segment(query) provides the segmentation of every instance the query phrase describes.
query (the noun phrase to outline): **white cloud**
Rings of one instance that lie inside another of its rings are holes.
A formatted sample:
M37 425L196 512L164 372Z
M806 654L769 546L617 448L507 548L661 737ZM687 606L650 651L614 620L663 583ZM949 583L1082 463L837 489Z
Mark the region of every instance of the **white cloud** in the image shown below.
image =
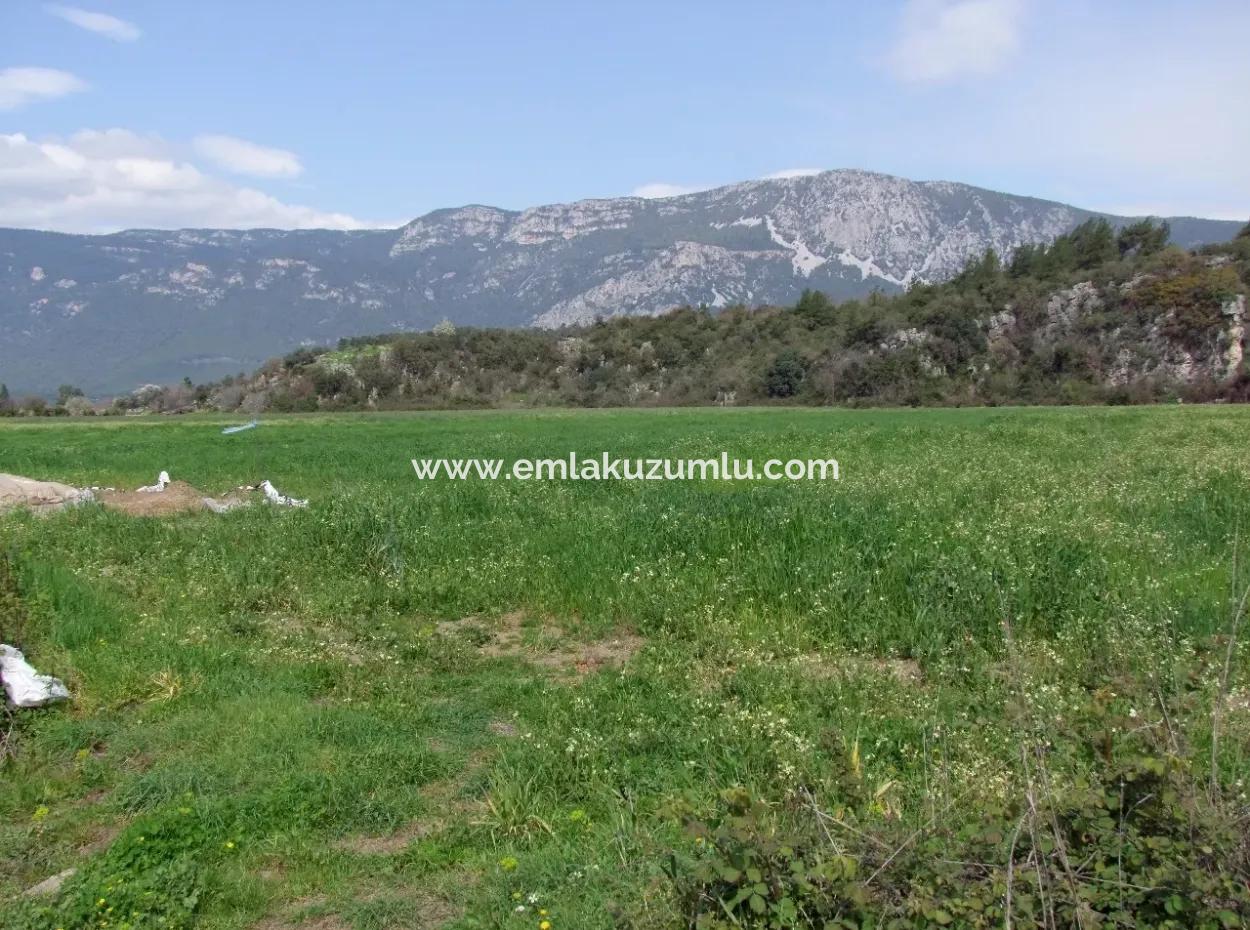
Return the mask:
M294 153L281 149L268 147L226 135L201 135L194 140L195 149L202 156L222 168L233 173L270 178L290 178L298 176L303 170L299 159Z
M902 14L901 32L888 57L888 62L896 77L909 82L938 82L969 75L987 75L997 72L1007 63L1018 48L1024 10L1023 0L908 0Z
M813 168L790 168L777 171L764 175L763 179L768 180L787 179L812 176L823 173L825 169Z
M631 192L631 196L647 199L656 199L680 196L708 189L705 187L680 185L662 182L652 182L638 186Z
M82 131L66 139L34 140L23 134L0 134L0 226L27 227L73 232L106 232L126 228L169 228L192 227L250 228L256 227L357 229L371 226L350 215L286 203L266 193L206 173L186 159L182 148L153 135L141 135L120 128L103 131Z
M88 84L72 74L56 69L36 67L13 67L0 70L0 111L16 109L28 103L43 99L52 99L87 89Z
M104 36L117 41L134 41L140 37L141 31L134 24L107 14L54 4L49 4L44 7L50 13L78 27Z

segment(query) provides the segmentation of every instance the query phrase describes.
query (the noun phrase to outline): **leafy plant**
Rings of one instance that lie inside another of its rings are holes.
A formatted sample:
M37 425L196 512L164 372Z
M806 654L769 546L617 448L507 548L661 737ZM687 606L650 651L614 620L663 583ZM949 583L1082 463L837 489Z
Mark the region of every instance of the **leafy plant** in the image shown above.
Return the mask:
M106 852L69 880L54 903L24 901L4 925L12 930L40 930L50 927L102 930L182 930L192 927L204 892L203 868L221 852L233 851L234 842L220 841L188 799L187 803L139 819Z
M722 792L723 811L713 822L687 820L687 830L700 854L682 867L674 855L670 867L688 927L698 930L730 930L737 927L765 930L806 927L862 927L869 896L859 877L859 864L855 858L816 848L807 837L779 829L771 820L769 808L740 787Z

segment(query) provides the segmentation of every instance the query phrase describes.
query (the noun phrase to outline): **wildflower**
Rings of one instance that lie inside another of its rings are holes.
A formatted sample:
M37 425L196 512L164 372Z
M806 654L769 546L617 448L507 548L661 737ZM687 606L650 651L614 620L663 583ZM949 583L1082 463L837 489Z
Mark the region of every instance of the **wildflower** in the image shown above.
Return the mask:
M233 840L227 840L224 845L227 850L232 849L236 846Z
M549 920L543 920L538 924L539 930L551 930L552 925Z
M506 871L511 871L516 869L518 865L518 861L515 857L507 856L500 860L499 864L502 869Z

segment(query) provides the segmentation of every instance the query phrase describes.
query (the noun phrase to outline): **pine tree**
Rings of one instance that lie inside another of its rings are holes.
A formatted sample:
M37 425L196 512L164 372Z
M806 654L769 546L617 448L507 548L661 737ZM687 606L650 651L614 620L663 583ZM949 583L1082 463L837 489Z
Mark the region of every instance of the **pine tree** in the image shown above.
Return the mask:
M1092 269L1117 258L1119 254L1115 233L1109 222L1104 219L1098 218L1089 220L1074 229L1070 235L1076 267L1080 269Z
M1121 228L1117 239L1118 249L1122 257L1132 254L1148 255L1159 251L1166 245L1170 235L1170 227L1165 221L1155 225L1152 219L1148 218Z

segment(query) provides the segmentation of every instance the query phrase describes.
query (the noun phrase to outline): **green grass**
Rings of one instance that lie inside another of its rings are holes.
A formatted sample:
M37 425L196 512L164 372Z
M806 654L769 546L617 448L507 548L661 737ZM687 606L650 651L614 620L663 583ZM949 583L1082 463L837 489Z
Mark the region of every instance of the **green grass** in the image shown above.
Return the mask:
M878 411L781 410L495 413L273 417L251 432L221 437L222 419L0 423L0 470L78 484L138 487L164 469L212 494L265 478L313 506L141 520L90 506L45 517L0 516L0 542L17 594L0 598L0 640L18 640L36 665L67 680L75 701L59 709L18 715L0 785L0 901L62 868L80 866L79 897L119 901L108 926L124 926L126 909L208 928L296 927L304 916L327 927L536 927L538 906L561 928L678 926L663 865L684 841L671 806L711 811L721 789L740 784L776 803L808 790L830 811L844 805L835 776L855 751L867 785L893 783L873 816L914 829L931 817L939 794L963 812L1015 792L1020 771L1020 704L1058 740L1089 693L1192 695L1175 725L1201 765L1229 608L1235 540L1250 528L1250 409L1192 408ZM417 482L408 461L415 456L555 457L572 451L648 457L838 457L838 483ZM645 642L623 669L597 668L580 677L528 660L553 644L572 649L625 631ZM1230 710L1218 765L1231 791L1247 770L1250 718ZM521 653L489 654L477 648L502 617L524 614ZM476 640L438 623L480 617ZM359 840L408 830L408 846ZM1246 682L1247 662L1237 659L1233 683ZM1055 773L1076 778L1081 761Z

